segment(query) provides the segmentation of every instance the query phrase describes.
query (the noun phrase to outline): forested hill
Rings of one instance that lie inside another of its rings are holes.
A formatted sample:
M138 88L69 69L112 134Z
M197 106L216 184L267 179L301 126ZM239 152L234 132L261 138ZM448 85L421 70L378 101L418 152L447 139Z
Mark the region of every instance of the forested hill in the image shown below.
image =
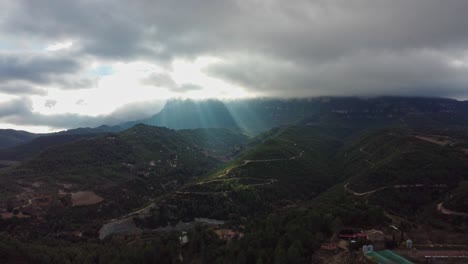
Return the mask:
M136 125L130 129L116 134L111 133L103 136L96 136L89 138L82 138L74 142L47 149L36 157L19 166L8 169L6 173L11 173L25 177L37 177L48 176L59 177L55 180L81 181L92 186L95 180L103 177L100 172L106 172L104 177L117 177L126 174L119 169L125 164L129 164L133 167L146 166L149 162L170 159L175 160L185 158L181 165L191 168L200 167L204 171L202 160L208 162L214 161L241 149L248 138L240 133L217 129L178 132L170 129L143 125ZM213 155L208 156L209 152Z
M0 149L11 147L26 143L39 136L74 135L97 135L105 133L113 133L122 131L140 123L174 129L219 128L237 129L254 136L278 126L290 125L308 119L312 116L334 114L351 119L371 120L376 122L385 121L395 121L403 118L413 125L423 126L447 125L449 120L452 126L464 126L468 124L468 102L449 99L433 98L385 97L369 98L347 97L318 97L316 98L294 99L276 99L272 98L233 100L224 101L218 100L170 100L160 112L147 119L127 122L113 126L104 125L93 128L77 128L55 133L43 134L32 134L24 131L4 130L0 131Z
M449 244L454 237L462 244L468 244L466 237L466 195L468 176L468 132L462 102L415 99L419 106L398 113L393 106L383 103L387 110L355 108L351 103L331 108L316 108L316 113L302 117L299 113L294 124L285 123L251 138L247 137L240 128L172 129L140 124L122 132L97 135L50 148L21 164L0 170L0 208L5 219L0 220L5 236L0 235L0 250L8 261L27 259L40 263L61 263L65 257L72 263L86 262L91 259L95 262L180 263L332 263L331 258L338 257L337 263L344 263L343 257L356 255L319 251L321 243L336 242L338 233L346 227L383 231L385 245L395 246L393 225L422 245L427 245L428 234L437 233L437 242ZM189 243L181 245L180 236L187 232ZM53 249L59 243L67 255ZM23 254L8 251L12 247L20 249ZM330 100L322 98L319 104L330 104ZM235 235L227 240L225 234L231 232ZM102 254L107 248L113 255ZM454 102L458 108L448 108ZM49 237L45 242L37 237ZM102 237L99 230L106 230Z
M74 142L50 148L22 164L4 169L0 173L2 203L11 198L13 203L22 206L23 201L40 194L57 198L81 191L94 192L105 201L98 213L93 214L94 219L105 217L118 216L148 202L152 198L175 189L198 176L205 175L243 150L248 138L241 134L220 129L189 131L180 131L143 125L137 125L125 131L89 138L83 138ZM45 206L30 208L30 213L41 216L49 214ZM68 207L70 202L63 200L53 202L58 205ZM72 222L90 220L80 217L73 217Z
M468 156L464 147L465 142L463 138L459 138L455 135L445 134L434 135L412 130L391 129L371 133L352 144L339 155L343 161L343 179L346 183L346 189L350 192L354 192L356 196L369 194L368 201L378 204L395 213L413 217L423 212L428 207L434 209L437 201L441 202L452 193L457 193L458 186L468 179Z
M39 136L27 142L13 146L8 148L0 149L0 160L19 161L25 160L31 158L45 150L52 147L61 145L73 142L81 139L86 138L96 137L96 134L55 134Z
M15 130L11 129L0 129L0 149L3 148L11 147L17 145L27 142L39 136L39 135L31 133L24 131Z

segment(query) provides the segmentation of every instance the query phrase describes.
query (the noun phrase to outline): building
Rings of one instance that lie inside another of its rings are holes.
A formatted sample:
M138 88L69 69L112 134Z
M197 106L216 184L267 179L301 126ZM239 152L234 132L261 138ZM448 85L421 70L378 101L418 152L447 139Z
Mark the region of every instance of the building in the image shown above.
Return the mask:
M322 245L321 243L320 249L330 251L336 251L338 248L336 244L334 243L323 243Z
M391 264L395 263L404 264L413 264L413 262L412 262L390 250L385 250L381 251L367 251L366 256L376 261L380 264Z
M240 238L244 235L241 233L239 233L234 231L230 229L217 229L219 230L215 230L215 232L219 238L219 239L227 241L231 240L236 237L239 238Z
M363 230L357 229L353 229L347 228L349 229L344 229L339 232L338 237L345 240L364 240L368 239L367 235Z
M185 232L182 232L180 236L179 235L180 244L183 245L187 244L189 241L188 237L187 232L183 231Z

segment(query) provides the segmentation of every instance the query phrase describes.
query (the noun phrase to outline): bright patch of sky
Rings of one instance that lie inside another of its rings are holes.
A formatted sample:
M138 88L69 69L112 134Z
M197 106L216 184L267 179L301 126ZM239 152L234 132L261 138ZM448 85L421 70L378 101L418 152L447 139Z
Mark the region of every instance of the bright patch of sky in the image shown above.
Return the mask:
M47 51L53 51L64 50L68 49L72 47L73 43L72 41L67 41L65 42L58 42L48 46L44 49Z
M139 102L155 100L165 100L171 98L193 98L197 99L212 98L238 98L252 96L244 90L229 83L209 76L203 73L203 68L214 62L214 58L202 58L192 62L184 60L175 61L170 72L165 72L164 68L145 62L105 64L101 65L96 63L91 66L91 72L99 76L96 88L75 90L65 90L49 88L47 97L33 95L34 111L45 114L74 113L94 116L108 114L120 106L134 102ZM188 84L200 86L201 90L193 90L182 93L173 92L167 87L157 87L141 82L154 73L165 73L172 77L178 85ZM46 103L47 99L57 101L54 107L48 107Z

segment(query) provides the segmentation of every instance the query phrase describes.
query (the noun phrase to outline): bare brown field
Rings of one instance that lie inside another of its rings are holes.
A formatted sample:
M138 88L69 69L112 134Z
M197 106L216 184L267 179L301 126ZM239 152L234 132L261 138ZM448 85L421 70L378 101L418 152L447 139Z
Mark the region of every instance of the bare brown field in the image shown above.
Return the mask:
M72 205L72 206L76 206L91 205L99 203L103 201L104 199L98 195L93 191L81 191L79 192L71 193Z

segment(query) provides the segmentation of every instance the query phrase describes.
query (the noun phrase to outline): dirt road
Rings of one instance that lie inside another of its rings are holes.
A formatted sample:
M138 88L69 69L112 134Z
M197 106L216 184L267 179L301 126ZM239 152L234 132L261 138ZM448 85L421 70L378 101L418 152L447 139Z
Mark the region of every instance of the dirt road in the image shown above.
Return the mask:
M441 213L447 215L449 215L464 216L468 217L468 214L466 213L453 211L445 208L443 207L443 203L439 203L438 205L437 203L437 210Z

